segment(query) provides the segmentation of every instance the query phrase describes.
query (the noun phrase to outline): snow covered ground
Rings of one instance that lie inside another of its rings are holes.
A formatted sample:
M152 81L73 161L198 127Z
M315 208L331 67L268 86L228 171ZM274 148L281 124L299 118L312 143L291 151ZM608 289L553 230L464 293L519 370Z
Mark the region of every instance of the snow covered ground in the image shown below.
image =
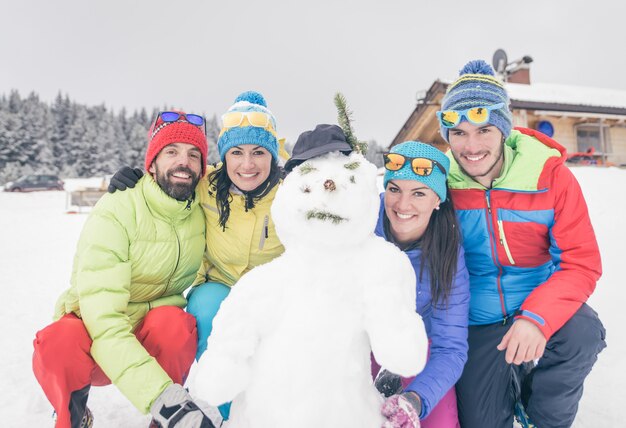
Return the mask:
M32 341L36 332L51 321L54 304L58 296L68 285L75 246L87 214L66 214L66 192L40 192L21 194L0 192L0 287L5 302L0 313L0 320L4 333L0 335L0 425L11 428L52 426L52 409L39 387L31 371ZM626 400L626 371L623 366L626 349L626 329L622 327L621 313L626 297L626 288L620 288L623 282L619 264L623 263L624 245L626 238L624 215L626 211L626 171L615 168L602 169L579 167L573 169L583 188L602 253L604 274L590 303L598 312L606 327L608 347L601 355L588 380L575 427L612 427L623 426L622 408ZM88 403L94 414L96 428L113 427L147 427L150 418L142 415L113 387L93 388ZM69 180L66 187L71 188L88 184ZM92 184L99 185L102 179L94 179ZM190 379L193 384L193 370Z

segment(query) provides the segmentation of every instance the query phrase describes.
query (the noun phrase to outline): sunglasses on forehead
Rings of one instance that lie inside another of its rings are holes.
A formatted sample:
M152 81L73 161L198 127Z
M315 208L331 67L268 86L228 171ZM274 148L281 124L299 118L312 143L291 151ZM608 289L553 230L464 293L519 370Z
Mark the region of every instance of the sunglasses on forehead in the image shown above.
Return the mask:
M436 166L445 176L446 174L446 170L441 164L434 160L421 157L412 158L396 153L388 153L383 154L384 160L384 167L390 171L399 171L405 164L408 160L410 162L411 168L414 173L419 176L429 176Z
M446 128L452 128L458 125L464 116L470 123L477 125L481 125L489 122L490 112L504 107L505 103L498 103L498 104L487 106L479 106L464 110L444 110L435 112L442 126Z

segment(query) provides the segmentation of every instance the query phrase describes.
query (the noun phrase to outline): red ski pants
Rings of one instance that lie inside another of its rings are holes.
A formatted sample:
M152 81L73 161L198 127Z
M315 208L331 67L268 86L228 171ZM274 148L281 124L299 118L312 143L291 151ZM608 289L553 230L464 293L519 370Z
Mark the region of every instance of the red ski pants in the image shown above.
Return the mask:
M73 419L83 417L70 411L72 392L80 390L90 385L97 386L107 385L111 383L90 355L92 341L81 319L72 314L68 314L37 333L34 342L33 371L45 394L57 413L56 428L70 428ZM172 306L162 306L149 311L147 315L135 331L135 335L145 348L159 363L176 384L183 384L194 360L197 346L197 334L195 318L178 307Z

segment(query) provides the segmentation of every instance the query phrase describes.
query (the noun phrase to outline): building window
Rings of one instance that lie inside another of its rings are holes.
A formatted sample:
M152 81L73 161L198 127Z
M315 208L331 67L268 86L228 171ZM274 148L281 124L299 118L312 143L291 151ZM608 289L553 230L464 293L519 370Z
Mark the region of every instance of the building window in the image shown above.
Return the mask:
M591 149L597 153L611 153L611 147L609 137L609 128L610 127L598 124L585 124L576 126L577 147L579 152L585 152ZM602 131L602 137L601 134L601 129Z

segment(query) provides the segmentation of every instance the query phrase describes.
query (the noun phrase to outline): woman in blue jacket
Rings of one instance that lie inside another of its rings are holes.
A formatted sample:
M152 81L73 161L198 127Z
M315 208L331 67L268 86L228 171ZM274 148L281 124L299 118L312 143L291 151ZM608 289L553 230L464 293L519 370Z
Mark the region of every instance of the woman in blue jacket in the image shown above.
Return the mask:
M397 428L419 427L438 427L459 427L454 386L461 374L467 358L467 337L469 294L469 279L465 264L459 229L453 206L448 196L446 180L450 162L443 152L430 145L414 141L410 141L395 146L385 156L384 192L381 196L381 207L376 233L397 246L407 254L415 270L417 293L416 310L423 318L430 344L429 359L423 371L413 379L405 379L381 369L375 384L385 396L390 396L383 406L383 413L389 422L386 426Z

